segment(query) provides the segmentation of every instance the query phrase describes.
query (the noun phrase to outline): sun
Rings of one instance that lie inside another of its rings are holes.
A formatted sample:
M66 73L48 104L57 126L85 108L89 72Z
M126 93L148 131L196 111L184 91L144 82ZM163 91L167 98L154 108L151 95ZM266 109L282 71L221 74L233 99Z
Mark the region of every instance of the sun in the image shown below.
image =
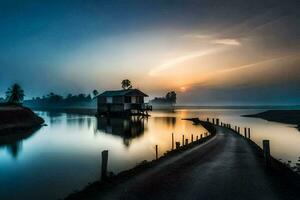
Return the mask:
M181 92L185 92L187 88L185 86L181 86L180 89Z

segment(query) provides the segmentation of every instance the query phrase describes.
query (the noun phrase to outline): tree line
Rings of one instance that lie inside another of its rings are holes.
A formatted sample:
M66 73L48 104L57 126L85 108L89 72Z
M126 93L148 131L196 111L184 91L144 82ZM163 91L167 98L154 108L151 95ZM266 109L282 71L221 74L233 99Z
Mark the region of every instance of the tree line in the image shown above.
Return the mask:
M177 97L176 92L174 91L170 91L172 92L168 92L165 96L166 97L155 97L154 99L150 100L150 102L148 103L155 105L169 105L174 106L175 103L176 105Z
M78 94L69 94L65 97L61 95L51 92L48 94L41 97L34 97L30 100L26 100L23 102L25 95L24 91L19 84L14 84L6 90L6 98L0 98L0 103L13 104L20 104L24 103L26 106L33 107L42 107L55 106L59 107L72 106L88 106L92 104L93 98L99 94L98 90L93 90L91 94L86 94L82 93ZM164 97L156 97L148 102L151 104L156 105L154 104L161 105L169 105L173 106L176 102L177 99L175 90L167 93ZM132 89L132 85L130 80L126 79L121 82L122 89L125 90Z
M58 94L56 94L52 92L47 95L45 95L41 97L35 97L30 100L28 100L24 101L24 105L31 107L44 107L55 106L60 107L79 106L87 106L92 103L93 97L97 94L98 94L95 89L92 94L82 94L84 93L76 94L69 94L65 97Z

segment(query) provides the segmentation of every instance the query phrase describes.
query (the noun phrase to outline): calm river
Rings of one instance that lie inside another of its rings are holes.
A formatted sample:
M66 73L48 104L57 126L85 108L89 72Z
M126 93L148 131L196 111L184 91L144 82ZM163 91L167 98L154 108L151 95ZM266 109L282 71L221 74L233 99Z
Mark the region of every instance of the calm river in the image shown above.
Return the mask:
M144 160L152 160L155 156L155 145L158 145L160 155L171 148L171 133L175 134L175 141L181 141L183 133L189 139L192 133L195 137L207 131L199 126L194 126L188 121L180 120L187 117L199 117L203 119L210 117L220 118L224 122L243 127L252 127L251 138L260 145L263 139L270 139L271 151L272 155L285 161L291 160L294 164L300 155L300 132L291 125L269 122L261 119L240 117L241 115L262 112L263 110L206 109L181 109L174 112L152 112L148 119L97 119L91 116L73 115L61 113L39 112L37 113L45 119L47 126L42 127L33 133L20 138L16 137L10 137L0 138L0 199L53 199L62 198L76 190L80 190L90 182L98 180L101 176L101 151L109 149L109 171L116 173L134 166Z

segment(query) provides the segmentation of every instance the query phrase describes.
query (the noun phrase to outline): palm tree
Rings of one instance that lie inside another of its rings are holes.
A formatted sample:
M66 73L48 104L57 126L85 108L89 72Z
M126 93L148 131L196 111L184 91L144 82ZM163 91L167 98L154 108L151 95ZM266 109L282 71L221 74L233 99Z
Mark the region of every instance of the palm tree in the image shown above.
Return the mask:
M93 96L97 96L99 93L95 88L92 93L93 93Z
M6 92L7 101L10 103L12 103L21 104L23 100L25 95L24 96L24 91L19 84L13 84Z
M131 89L132 88L131 81L127 79L123 80L121 83L122 87L124 90Z

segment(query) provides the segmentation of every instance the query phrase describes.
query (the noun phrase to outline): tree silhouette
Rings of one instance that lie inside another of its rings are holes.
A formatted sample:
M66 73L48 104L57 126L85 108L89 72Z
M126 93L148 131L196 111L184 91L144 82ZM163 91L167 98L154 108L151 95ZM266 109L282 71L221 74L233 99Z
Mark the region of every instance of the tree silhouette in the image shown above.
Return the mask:
M176 99L177 99L175 91L170 91L172 92L168 92L166 95L166 100L172 104L175 104L176 103Z
M15 103L19 104L22 103L23 100L25 95L24 96L24 91L19 84L13 84L11 88L8 88L8 90L6 92L7 101L10 103Z
M100 93L96 90L96 89L92 91L94 92L92 92L94 96L96 96Z
M124 90L131 89L132 88L131 81L127 79L123 80L121 83L122 87Z

